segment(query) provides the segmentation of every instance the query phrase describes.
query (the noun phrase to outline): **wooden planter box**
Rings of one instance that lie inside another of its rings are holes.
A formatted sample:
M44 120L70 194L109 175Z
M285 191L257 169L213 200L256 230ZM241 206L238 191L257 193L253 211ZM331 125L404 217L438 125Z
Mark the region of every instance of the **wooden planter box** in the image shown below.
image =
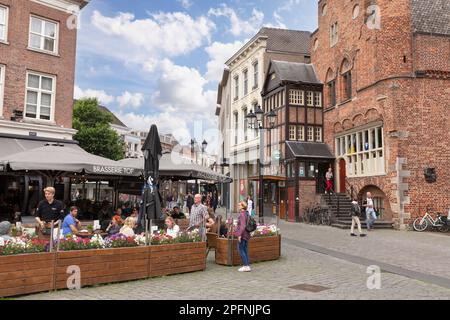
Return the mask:
M67 288L67 279L71 276L66 272L69 266L75 265L80 267L81 275L81 287L99 284L125 281L141 279L147 278L149 273L149 247L133 247L131 248L120 248L73 251L57 252L56 282L56 289L60 289Z
M54 290L54 285L53 278L55 263L55 253L34 253L32 254L26 254L6 256L0 256L0 297L4 297L20 295L33 293Z
M165 245L150 246L150 266L149 275L150 277L163 276L205 270L206 266L206 242L199 242L197 243L185 243Z
M280 259L281 251L281 236L265 237L259 237L251 238L248 245L249 259L251 263L274 260ZM238 239L217 238L217 242L215 256L215 263L222 265L233 266L242 265L242 261L238 249Z

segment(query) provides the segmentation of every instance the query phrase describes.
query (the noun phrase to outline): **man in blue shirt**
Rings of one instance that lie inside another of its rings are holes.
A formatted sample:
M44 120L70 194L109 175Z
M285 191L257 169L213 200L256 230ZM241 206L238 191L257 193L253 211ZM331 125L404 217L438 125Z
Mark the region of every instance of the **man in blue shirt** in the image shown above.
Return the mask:
M62 226L63 235L65 236L69 234L77 234L78 232L78 228L76 227L81 228L81 224L79 220L76 219L77 214L78 212L78 208L74 206L70 208L70 212L64 219Z

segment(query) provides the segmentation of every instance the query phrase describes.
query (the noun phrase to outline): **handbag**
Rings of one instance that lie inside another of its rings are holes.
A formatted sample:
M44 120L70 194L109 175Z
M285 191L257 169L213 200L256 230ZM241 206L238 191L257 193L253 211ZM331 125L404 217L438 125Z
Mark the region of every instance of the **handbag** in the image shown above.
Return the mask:
M257 224L253 217L247 214L247 217L246 230L250 233L256 230L257 228Z

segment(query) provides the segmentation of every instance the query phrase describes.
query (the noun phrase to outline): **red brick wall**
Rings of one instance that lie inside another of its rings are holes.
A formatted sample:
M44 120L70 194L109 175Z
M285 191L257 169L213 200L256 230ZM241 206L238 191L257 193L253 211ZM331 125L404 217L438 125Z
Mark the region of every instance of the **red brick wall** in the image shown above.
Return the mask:
M73 95L76 49L76 30L68 30L66 23L67 19L70 15L64 12L27 0L0 0L0 4L9 6L9 16L8 39L9 45L0 43L0 64L6 65L6 70L3 115L5 119L10 119L13 109L23 110L25 102L26 71L29 70L56 76L55 119L56 125L72 128ZM59 57L27 50L28 45L30 13L38 16L59 22Z
M436 210L447 211L450 206L450 201L444 184L450 179L450 174L447 168L450 167L450 147L447 142L450 138L450 122L446 116L450 103L450 79L421 79L414 76L414 70L429 70L450 71L450 37L417 35L412 37L408 0L391 1L385 0L376 1L381 11L381 30L370 30L363 23L365 9L361 7L360 15L356 20L352 20L352 13L355 2L335 0L320 0L319 8L326 2L328 6L328 13L323 17L319 9L319 30L312 36L311 44L317 38L320 44L316 51L312 48L312 62L315 66L320 79L325 82L330 67L336 74L345 58L352 62L352 79L353 99L345 103L341 92L342 80L338 75L336 87L338 106L325 111L325 141L334 152L336 134L376 121L382 120L384 138L386 166L386 175L370 177L349 179L358 191L369 185L376 186L385 192L392 209L394 222L398 228L401 221L399 213L402 208L406 214L402 223L407 224L415 217L423 212L428 204ZM329 48L329 27L336 20L339 25L339 41L335 47ZM428 166L437 168L438 179L437 183L429 184L425 182L423 171ZM397 178L397 158L405 158L407 163L399 166L405 172L405 177ZM327 92L325 92L325 106L329 106ZM400 192L399 187L408 189Z

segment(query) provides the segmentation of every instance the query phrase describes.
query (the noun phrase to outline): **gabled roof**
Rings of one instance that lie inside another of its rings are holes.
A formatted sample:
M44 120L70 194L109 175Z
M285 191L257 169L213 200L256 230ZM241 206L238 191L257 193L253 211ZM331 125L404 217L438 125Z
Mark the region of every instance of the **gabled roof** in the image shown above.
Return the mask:
M270 62L281 81L295 82L299 82L311 84L323 84L318 78L313 65L311 64L300 63L281 61L273 60Z
M113 119L112 124L126 128L128 128L121 120L116 117L114 113L110 111L107 107L99 105L98 107L101 111L106 112L110 114L111 114Z
M250 40L225 63L229 65L255 42L260 39L267 39L267 51L278 52L309 55L310 53L311 32L307 31L303 31L283 29L264 27Z
M411 0L411 14L412 18L413 32L443 35L450 35L450 0Z

